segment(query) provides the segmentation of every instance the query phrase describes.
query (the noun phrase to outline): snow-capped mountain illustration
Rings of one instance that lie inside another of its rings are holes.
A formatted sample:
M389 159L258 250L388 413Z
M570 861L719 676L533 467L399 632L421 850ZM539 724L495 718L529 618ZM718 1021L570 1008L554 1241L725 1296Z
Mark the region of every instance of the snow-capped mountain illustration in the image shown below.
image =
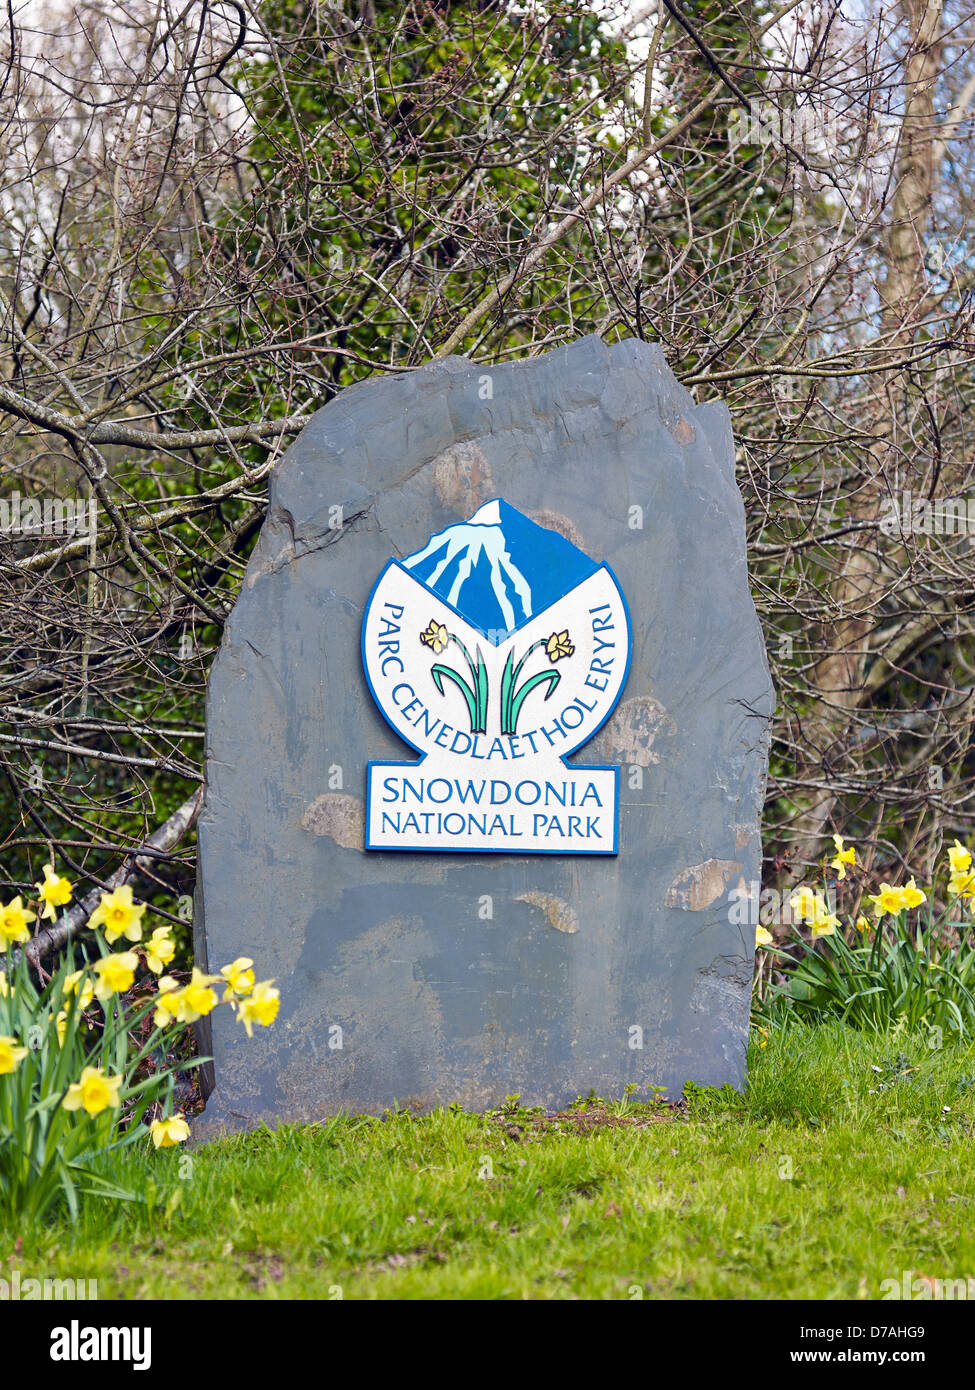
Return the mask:
M555 531L540 526L502 499L495 499L479 507L467 522L453 525L434 535L423 548L401 562L419 581L456 609L466 621L496 644L596 572L600 566Z

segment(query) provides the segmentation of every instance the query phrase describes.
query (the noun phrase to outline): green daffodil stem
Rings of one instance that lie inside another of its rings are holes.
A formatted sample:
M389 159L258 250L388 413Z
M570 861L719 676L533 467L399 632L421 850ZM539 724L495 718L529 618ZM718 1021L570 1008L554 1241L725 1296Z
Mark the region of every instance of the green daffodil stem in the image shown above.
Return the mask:
M514 656L513 650L509 652L502 678L501 699L502 731L506 736L514 733L513 720L513 701L520 673L529 656L538 649L546 647L546 639L540 639L529 647L517 664L512 667Z

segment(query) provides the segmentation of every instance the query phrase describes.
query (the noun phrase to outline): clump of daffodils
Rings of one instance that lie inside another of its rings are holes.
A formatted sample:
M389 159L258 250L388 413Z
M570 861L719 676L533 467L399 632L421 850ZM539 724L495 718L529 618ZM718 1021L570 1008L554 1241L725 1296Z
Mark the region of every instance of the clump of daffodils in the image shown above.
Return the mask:
M50 1087L57 1086L56 1103L84 1124L106 1115L112 1128L104 1133L107 1145L147 1134L155 1149L175 1147L190 1138L190 1127L182 1111L171 1112L174 1067L146 1071L143 1061L157 1047L169 1052L179 1033L223 1004L230 1007L250 1038L255 1026L269 1027L280 1009L280 995L272 980L257 981L252 958L240 957L212 976L194 966L186 981L166 973L177 952L169 923L145 932L146 905L135 901L130 885L119 885L104 893L89 919L88 960L77 969L69 958L60 965L48 983L38 990L22 954L13 971L0 969L0 1115L5 1111L4 1081L35 1061L36 1103L51 1103ZM36 887L36 909L19 895L0 905L0 957L29 941L42 919L52 921L74 896L73 885L48 862ZM128 996L139 976L156 986L133 1001ZM74 1059L69 1071L49 1054L56 1049ZM137 1030L152 1015L149 1038Z
M754 1021L765 1026L797 1017L816 1022L829 1018L877 1033L908 1030L939 1040L948 1036L969 1041L975 1034L975 942L965 922L958 920L960 905L975 911L975 876L972 851L957 840L945 849L943 865L948 886L919 884L914 875L892 875L892 881L868 884L856 848L838 835L833 837L834 854L824 857L825 876L830 888L848 877L852 911L842 916L826 886L801 885L787 898L798 928L788 940L761 924L756 931L758 959L753 988Z
M913 875L900 885L882 882L877 893L865 894L874 922L864 913L857 914L852 923L852 931L864 937L872 927L886 917L900 918L902 914L916 910L928 902L928 895ZM822 893L804 884L790 896L789 904L799 922L809 926L812 939L834 935L842 926L839 917L831 911ZM975 911L975 871L971 852L957 840L946 850L949 898L969 902ZM840 882L846 878L848 870L858 868L856 849L837 834L832 836L835 852L829 862ZM755 948L775 948L775 937L761 924L756 927Z

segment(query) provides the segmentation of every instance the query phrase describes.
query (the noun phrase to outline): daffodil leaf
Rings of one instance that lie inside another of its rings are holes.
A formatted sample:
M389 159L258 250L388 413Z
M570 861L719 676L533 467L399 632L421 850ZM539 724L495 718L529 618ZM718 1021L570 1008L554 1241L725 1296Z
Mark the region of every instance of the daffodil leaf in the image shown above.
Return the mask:
M544 671L536 674L528 679L514 696L511 702L511 732L516 731L521 707L528 695L539 685L547 683L549 687L544 697L545 701L549 699L560 682L560 674L556 671Z
M468 710L472 732L477 721L476 696L467 681L450 667L437 663L431 669L431 674L438 691L442 696L444 692L443 680L447 679L457 686L464 697Z

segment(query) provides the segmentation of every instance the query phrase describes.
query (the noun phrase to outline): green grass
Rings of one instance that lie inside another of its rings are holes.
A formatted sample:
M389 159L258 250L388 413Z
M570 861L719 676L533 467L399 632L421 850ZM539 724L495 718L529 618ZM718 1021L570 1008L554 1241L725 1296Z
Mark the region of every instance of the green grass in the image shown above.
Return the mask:
M882 1281L907 1271L941 1279L975 1276L975 1047L929 1051L922 1039L879 1039L832 1025L774 1033L765 1049L753 1047L748 1095L692 1089L688 1109L675 1114L629 1103L624 1124L588 1124L584 1111L540 1132L523 1112L497 1118L442 1111L426 1117L349 1118L232 1138L188 1153L167 1150L149 1157L150 1189L146 1206L88 1206L77 1227L63 1224L0 1234L0 1275L97 1278L100 1298L329 1298L486 1298L625 1298L633 1296L676 1298L879 1298Z

